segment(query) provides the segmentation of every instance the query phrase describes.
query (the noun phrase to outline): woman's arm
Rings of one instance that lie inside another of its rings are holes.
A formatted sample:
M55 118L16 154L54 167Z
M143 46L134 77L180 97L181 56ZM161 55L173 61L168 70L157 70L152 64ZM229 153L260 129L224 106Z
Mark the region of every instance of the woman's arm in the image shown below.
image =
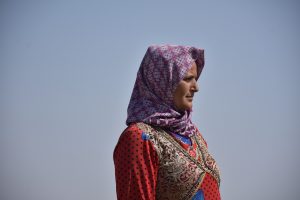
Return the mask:
M115 173L116 183L117 196L118 200L155 200L156 193L156 189L158 166L158 157L156 152L151 141L144 137L144 135L140 129L135 125L131 125L123 132L115 149L114 154Z

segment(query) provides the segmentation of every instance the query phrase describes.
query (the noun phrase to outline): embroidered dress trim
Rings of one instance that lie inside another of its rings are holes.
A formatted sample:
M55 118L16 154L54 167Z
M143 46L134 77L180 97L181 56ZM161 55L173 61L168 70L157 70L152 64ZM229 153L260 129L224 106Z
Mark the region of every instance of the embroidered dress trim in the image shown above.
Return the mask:
M189 154L178 142L176 142L172 136L163 130L159 128L158 129L160 130L160 134L163 134L164 137L168 139L171 143L187 157L200 167L201 169L210 174L217 180L219 186L220 184L220 180L219 175L217 171L213 171L217 169L212 169L212 167L207 164L207 160L208 158L210 162L212 159L212 158L207 151L207 149L204 149L203 141L201 146L197 138L195 135L191 137L192 143L192 145L195 141L197 144L197 150L196 159ZM201 161L200 159L198 155L202 156L201 157Z
M199 134L199 135L191 137L192 145L196 143L197 145L195 158L190 155L170 134L159 128L148 125L144 123L137 123L137 127L143 131L143 138L151 141L155 149L156 149L159 161L159 167L157 181L157 190L156 192L158 200L165 199L191 199L198 191L204 179L206 173L211 174L216 179L219 185L219 176L218 169L214 161L208 152L204 141ZM199 137L200 141L196 138ZM209 161L207 165L207 160Z
M206 147L205 150L202 144L201 146L197 138L196 139L196 144L197 142L198 149L201 153L203 162L203 165L205 165L205 170L214 177L217 181L219 188L220 186L220 173L215 161L209 153L208 152Z

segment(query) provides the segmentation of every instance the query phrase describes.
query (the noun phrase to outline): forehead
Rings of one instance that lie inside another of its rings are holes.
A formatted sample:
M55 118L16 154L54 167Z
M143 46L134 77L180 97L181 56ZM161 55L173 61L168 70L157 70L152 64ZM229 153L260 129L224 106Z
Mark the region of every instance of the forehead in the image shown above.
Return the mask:
M187 71L185 75L192 75L197 76L197 66L195 62L193 62L191 68Z

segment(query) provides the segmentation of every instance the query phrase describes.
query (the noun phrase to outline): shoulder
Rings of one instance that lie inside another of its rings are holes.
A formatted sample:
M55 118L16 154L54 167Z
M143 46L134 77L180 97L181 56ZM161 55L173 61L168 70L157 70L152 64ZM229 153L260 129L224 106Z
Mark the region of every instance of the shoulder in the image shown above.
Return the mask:
M147 125L143 123L132 123L124 130L120 136L117 144L115 150L121 147L121 148L135 147L143 146L148 144L150 140L150 132L151 126Z
M153 135L156 131L150 125L143 123L134 123L132 124L131 124L124 130L120 136L119 141L119 143L123 141L129 141L133 142L138 141L144 141L148 139L149 135Z
M150 157L156 158L156 154L155 149L152 142L147 134L139 127L139 123L133 123L135 124L131 124L124 130L120 136L116 146L113 153L114 157L114 159L116 159L120 158L124 160L125 159L129 160L129 162L133 162L137 160L142 160L141 157L145 156L150 155Z
M120 136L119 141L119 142L123 140L133 139L137 139L141 134L142 132L141 128L140 130L136 123L132 123L134 124L131 124L124 130Z

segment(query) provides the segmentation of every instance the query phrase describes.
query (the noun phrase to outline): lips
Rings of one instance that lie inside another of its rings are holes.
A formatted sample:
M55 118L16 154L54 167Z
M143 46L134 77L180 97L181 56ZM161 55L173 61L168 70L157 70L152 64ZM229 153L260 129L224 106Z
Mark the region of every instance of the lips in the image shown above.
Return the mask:
M185 97L189 98L193 98L194 95L188 95Z
M185 97L189 100L193 100L193 95L191 96L187 96Z

